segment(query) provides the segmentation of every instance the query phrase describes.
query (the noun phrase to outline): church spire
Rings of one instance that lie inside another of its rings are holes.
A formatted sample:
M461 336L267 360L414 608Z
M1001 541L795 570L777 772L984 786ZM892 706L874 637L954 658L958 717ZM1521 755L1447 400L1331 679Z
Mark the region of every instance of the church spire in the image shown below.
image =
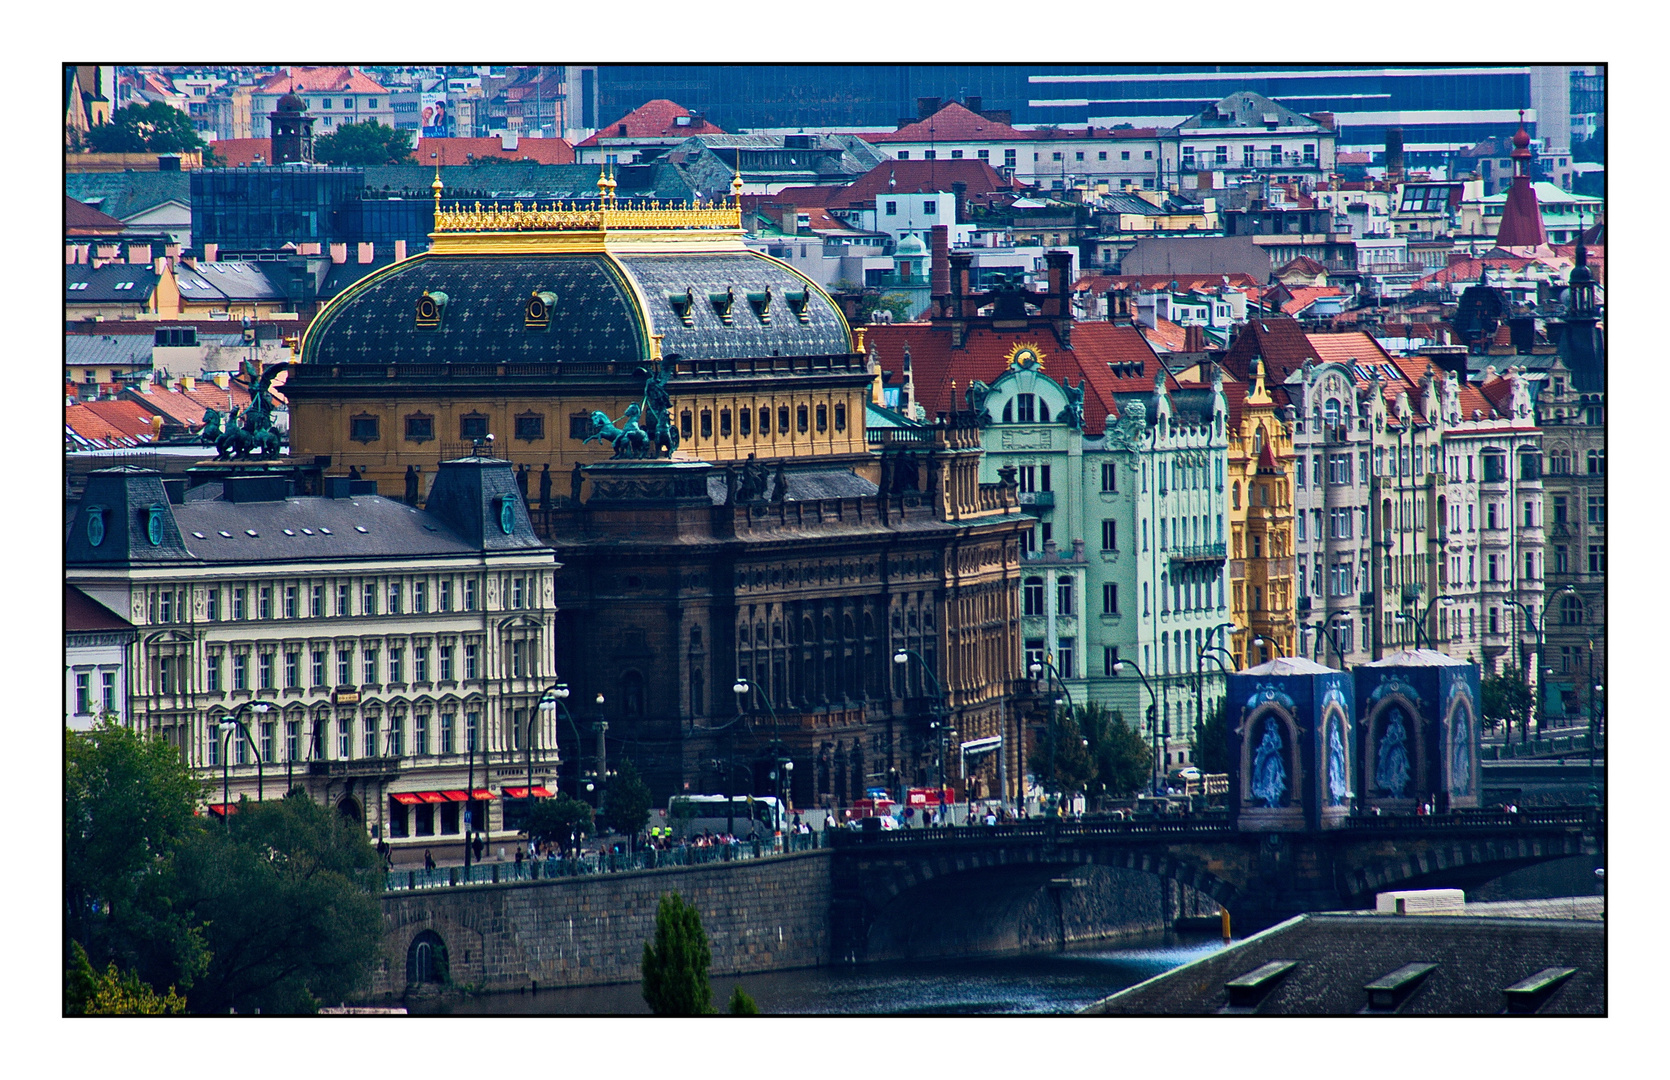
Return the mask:
M1524 111L1520 110L1520 127L1512 138L1514 149L1511 156L1515 164L1515 174L1507 194L1497 238L1497 246L1501 248L1527 247L1534 248L1546 244L1546 236L1530 174L1531 161L1530 138L1524 127Z

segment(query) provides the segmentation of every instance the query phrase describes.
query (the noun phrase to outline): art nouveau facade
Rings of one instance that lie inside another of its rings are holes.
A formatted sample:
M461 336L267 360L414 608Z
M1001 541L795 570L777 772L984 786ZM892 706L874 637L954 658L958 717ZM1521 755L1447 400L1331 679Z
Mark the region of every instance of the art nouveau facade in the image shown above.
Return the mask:
M234 477L169 497L157 474L129 468L92 473L66 545L67 581L129 619L139 633L130 658L129 723L172 743L212 789L205 800L218 810L224 773L232 797L278 797L297 786L399 847L437 847L463 840L463 811L493 836L504 834L503 797L533 770L534 785L556 785L558 750L573 740L536 702L557 677L553 669L556 561L535 535L507 462L468 459L443 464L427 512L336 484L335 497L286 497L281 476ZM218 727L229 716L242 721L250 737Z

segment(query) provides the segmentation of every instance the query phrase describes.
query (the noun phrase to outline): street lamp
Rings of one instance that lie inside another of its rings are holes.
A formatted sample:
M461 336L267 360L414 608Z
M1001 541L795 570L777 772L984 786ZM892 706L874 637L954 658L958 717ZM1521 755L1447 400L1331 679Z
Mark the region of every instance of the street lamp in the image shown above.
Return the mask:
M1058 670L1050 659L1033 660L1029 667L1029 671L1035 681L1039 680L1044 671L1048 671L1058 687L1065 696L1068 704L1069 712L1075 707L1069 689L1061 678ZM1050 734L1050 769L1049 782L1055 785L1056 777L1055 770L1056 732L1058 721L1055 710L1062 700L1059 696L1053 699L1049 730ZM1056 790L1058 806L1060 790Z
M1578 591L1572 586L1566 585L1552 593L1544 603L1541 619L1536 618L1531 608L1523 602L1512 600L1507 601L1522 611L1525 619L1536 633L1536 654L1535 663L1537 672L1535 696L1533 709L1536 726L1540 734L1545 706L1545 683L1542 666L1546 650L1546 621L1550 602L1555 597L1568 593L1576 595ZM1528 734L1522 726L1522 744L1526 741Z
M543 710L557 709L567 721L574 735L575 749L575 771L574 791L576 799L580 798L580 765L583 758L583 750L577 726L565 703L571 692L569 686L564 682L558 682L543 692L538 707ZM559 745L559 768L561 763Z
M936 702L931 711L930 730L936 730L943 723L945 704L943 689L932 666L915 650L900 646L893 653L893 663L902 667L913 657L921 664L933 688ZM940 766L941 800L943 803L943 753Z
M241 718L246 709L264 715L274 708L267 702L251 701L245 703L234 713L221 719L217 727L222 746L223 784L223 800L222 805L223 817L229 821L229 755L226 740L232 730L240 730L255 756L258 770L258 801L264 801L264 762L257 744Z
M604 709L606 701L605 696L602 692L597 692L594 700L598 713L598 720L593 724L593 729L597 736L596 759L596 777L598 808L601 809L601 803L607 784L606 733L609 725L606 720Z
M1157 743L1160 737L1157 698L1145 674L1134 661L1122 659L1113 664L1113 670L1116 676L1127 666L1137 673L1150 697L1150 730ZM1162 756L1169 753L1169 720L1167 720L1165 735L1167 742L1167 748L1163 753L1156 746L1155 769L1155 794L1159 794L1159 773Z
M778 814L781 815L784 800L782 790L784 762L788 762L787 768L792 770L792 762L787 758L786 748L779 739L779 721L773 705L768 695L749 679L739 676L735 681L732 688L737 697L738 713L739 717L745 714L747 695L753 690L765 705L772 721L772 736L771 745L774 756L774 768L771 773L778 800ZM774 831L780 831L780 822Z
M1197 649L1195 691L1197 699L1197 731L1204 721L1204 656L1208 650L1220 648L1212 643L1220 630L1233 630L1236 625L1232 622L1222 622L1209 630L1204 637L1202 646Z
M1333 649L1343 671L1345 665L1343 655L1337 639L1329 632L1335 620L1342 618L1350 618L1351 613L1346 611L1337 611L1329 614L1321 623L1314 626L1318 636L1313 646L1313 661L1317 661L1321 654L1323 640L1325 636Z
M1256 636L1251 639L1251 644L1262 646L1268 645L1275 654L1275 658L1282 658L1284 654L1282 652L1279 644L1273 639L1260 636Z
M1422 613L1419 620L1414 622L1415 643L1418 649L1421 643L1421 639L1430 618L1431 613L1434 606L1441 605L1447 609L1455 606L1456 602L1453 598L1446 596L1438 596L1429 601ZM1394 617L1400 621L1412 621L1411 617L1399 611ZM1436 648L1429 634L1427 640L1427 648Z

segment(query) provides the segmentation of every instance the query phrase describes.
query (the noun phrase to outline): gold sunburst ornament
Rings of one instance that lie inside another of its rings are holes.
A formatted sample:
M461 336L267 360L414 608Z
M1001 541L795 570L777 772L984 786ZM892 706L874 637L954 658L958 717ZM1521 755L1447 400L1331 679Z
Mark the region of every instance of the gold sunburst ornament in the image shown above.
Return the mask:
M1040 346L1035 342L1016 342L1005 356L1008 367L1033 369L1042 372L1044 368L1044 355Z

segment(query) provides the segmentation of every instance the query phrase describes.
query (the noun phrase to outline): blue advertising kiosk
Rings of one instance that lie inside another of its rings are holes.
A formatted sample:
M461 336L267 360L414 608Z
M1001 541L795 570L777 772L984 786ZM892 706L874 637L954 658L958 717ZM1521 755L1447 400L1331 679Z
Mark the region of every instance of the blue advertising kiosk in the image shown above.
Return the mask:
M1299 657L1282 657L1228 676L1231 825L1246 831L1295 831L1341 827L1350 815L1355 788L1353 758L1357 743L1354 725L1352 676Z
M1354 669L1358 731L1357 757L1361 764L1357 784L1364 812L1411 814L1424 804L1436 812L1479 806L1480 679L1478 666L1429 649L1409 649Z

